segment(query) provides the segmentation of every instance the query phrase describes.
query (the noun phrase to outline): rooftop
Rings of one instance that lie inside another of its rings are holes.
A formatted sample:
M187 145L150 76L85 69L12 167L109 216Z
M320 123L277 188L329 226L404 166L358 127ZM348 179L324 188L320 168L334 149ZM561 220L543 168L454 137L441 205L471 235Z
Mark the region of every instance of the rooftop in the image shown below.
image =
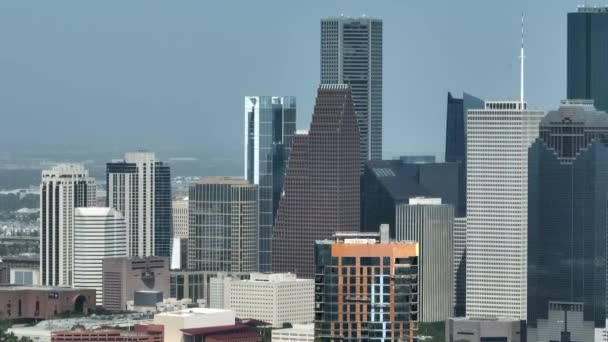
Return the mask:
M178 317L192 317L199 316L210 315L218 313L222 313L233 312L230 310L221 309L201 308L190 308L184 310L169 312L159 313L155 316L164 316L169 317L173 316Z
M200 184L216 184L237 185L250 185L250 183L246 180L242 178L232 177L206 177L197 182Z

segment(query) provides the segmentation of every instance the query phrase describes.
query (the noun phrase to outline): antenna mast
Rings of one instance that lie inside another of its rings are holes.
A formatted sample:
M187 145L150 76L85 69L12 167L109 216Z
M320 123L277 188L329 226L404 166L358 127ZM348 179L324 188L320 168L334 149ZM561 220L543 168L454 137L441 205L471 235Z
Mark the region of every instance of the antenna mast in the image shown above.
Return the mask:
M520 98L521 108L523 111L524 103L524 60L525 56L524 51L524 14L522 11L521 18L521 40L520 57L519 55L520 61Z

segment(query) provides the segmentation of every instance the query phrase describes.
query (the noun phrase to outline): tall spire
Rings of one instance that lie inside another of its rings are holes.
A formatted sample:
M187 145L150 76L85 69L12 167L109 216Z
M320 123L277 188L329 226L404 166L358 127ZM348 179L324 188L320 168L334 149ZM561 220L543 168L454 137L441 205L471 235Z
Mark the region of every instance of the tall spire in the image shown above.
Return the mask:
M524 61L525 57L524 50L524 14L522 11L521 18L521 36L520 61L520 97L521 109L524 109Z

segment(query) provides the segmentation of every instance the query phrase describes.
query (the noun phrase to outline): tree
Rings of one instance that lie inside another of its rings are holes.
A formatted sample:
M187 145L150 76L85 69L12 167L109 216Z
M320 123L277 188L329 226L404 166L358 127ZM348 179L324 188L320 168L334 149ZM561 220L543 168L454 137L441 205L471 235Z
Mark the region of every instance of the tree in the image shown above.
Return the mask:
M12 333L11 331L9 334L8 330L12 325L10 321L4 320L0 320L0 341L5 342L33 342L30 338L24 337L19 338Z

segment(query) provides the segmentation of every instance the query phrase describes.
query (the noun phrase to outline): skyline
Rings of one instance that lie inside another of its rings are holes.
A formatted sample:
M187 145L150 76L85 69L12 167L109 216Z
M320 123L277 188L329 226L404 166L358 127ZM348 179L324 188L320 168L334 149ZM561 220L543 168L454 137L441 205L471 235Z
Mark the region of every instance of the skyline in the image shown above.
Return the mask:
M242 152L242 97L255 94L296 96L298 102L297 129L307 127L311 117L315 90L320 82L320 18L340 15L355 16L364 14L384 20L384 158L391 158L403 154L423 153L438 155L442 160L445 128L445 97L448 91L459 97L464 90L488 100L506 100L519 98L519 59L521 12L526 14L526 98L532 108L555 109L566 94L566 14L576 10L577 1L553 1L551 7L535 3L508 3L487 4L482 1L430 3L389 2L371 5L367 2L336 1L329 3L318 1L311 6L295 3L287 14L277 1L265 1L261 4L239 3L238 9L230 4L189 2L174 6L153 2L146 7L112 2L82 4L65 2L41 3L34 12L21 3L0 3L0 43L6 52L0 58L0 110L11 117L0 132L0 143L10 150L20 150L20 140L39 139L83 148L171 150L188 152L199 150L212 156L232 155L238 160ZM93 124L96 130L69 131L73 138L68 142L65 122L82 127ZM437 20L428 20L416 14L421 11L432 13ZM210 33L213 27L222 27L222 37ZM226 63L227 69L216 70L219 62ZM114 137L111 143L101 143L110 134ZM141 128L137 132L128 126L136 124ZM214 142L221 138L225 143L218 147ZM35 119L38 127L26 127ZM118 127L115 120L120 120L126 127ZM501 12L501 16L479 14ZM241 38L246 31L253 38ZM168 25L157 25L162 18ZM23 134L25 126L30 135Z

